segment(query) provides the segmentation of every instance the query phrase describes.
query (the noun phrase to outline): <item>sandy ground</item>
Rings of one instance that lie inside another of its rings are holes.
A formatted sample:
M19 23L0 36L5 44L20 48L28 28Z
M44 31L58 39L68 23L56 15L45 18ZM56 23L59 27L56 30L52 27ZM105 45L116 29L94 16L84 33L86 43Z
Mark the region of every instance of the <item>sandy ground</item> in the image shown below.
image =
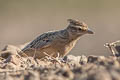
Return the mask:
M120 80L120 76L119 78L120 72L120 57L115 57L111 56L107 57L101 56L89 56L87 57L83 55L84 56L77 56L69 55L64 58L64 62L63 60L49 58L49 59L47 58L43 60L38 60L37 58L36 62L32 57L24 58L15 56L17 55L12 55L12 56L6 59L1 59L0 62L0 80L36 80Z
M3 51L8 51L4 53L1 52L0 56L0 80L37 80L120 80L120 59L119 55L115 55L104 57L106 56L96 56L92 55L86 56L85 55L79 56L68 55L66 56L62 59L58 57L56 58L54 58L50 56L49 55L42 59L35 59L32 57L21 57L18 53L17 55L17 51L19 51L19 48L17 48L14 46L10 45L9 48L7 45L3 50Z

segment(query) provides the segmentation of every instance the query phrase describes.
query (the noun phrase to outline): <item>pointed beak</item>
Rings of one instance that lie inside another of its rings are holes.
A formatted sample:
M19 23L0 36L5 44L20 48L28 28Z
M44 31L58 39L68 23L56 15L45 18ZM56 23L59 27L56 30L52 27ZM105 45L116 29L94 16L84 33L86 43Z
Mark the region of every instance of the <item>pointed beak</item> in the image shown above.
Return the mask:
M89 34L94 34L94 32L92 30L88 29L87 32Z

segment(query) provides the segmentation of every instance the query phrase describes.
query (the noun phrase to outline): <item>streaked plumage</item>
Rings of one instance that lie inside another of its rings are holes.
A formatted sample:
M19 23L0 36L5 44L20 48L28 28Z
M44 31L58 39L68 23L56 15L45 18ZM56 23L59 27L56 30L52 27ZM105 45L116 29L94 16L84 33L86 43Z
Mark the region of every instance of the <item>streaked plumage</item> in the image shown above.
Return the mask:
M45 56L44 52L52 56L56 57L58 52L62 58L64 56L68 53L70 52L68 51L72 51L71 50L75 45L80 36L82 36L82 35L87 33L92 34L93 34L93 32L89 30L88 31L88 26L84 23L76 20L70 19L68 19L69 23L68 27L62 30L57 31L53 31L45 33L43 33L43 34L39 36L35 39L22 49L22 53L23 52L29 56L34 56L34 54L36 58L41 58L45 57Z

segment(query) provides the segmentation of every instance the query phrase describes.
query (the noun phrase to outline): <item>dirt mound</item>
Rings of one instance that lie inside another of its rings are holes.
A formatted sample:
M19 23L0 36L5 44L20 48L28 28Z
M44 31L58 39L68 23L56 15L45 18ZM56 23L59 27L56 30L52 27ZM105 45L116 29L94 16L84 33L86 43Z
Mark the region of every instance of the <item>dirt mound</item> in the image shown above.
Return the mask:
M112 53L112 56L104 57L106 56L96 56L92 55L88 56L83 55L81 56L76 56L70 55L66 56L62 59L58 57L56 58L50 56L46 54L46 57L42 59L35 59L32 57L22 57L17 53L21 50L20 49L14 46L10 45L5 47L0 54L0 80L120 80L120 58L118 49L119 45L116 44L116 42L107 44L105 46L109 48ZM113 51L116 49L117 52ZM117 49L116 47L117 45Z
M0 80L36 80L120 80L120 76L119 78L120 72L120 57L115 57L111 56L107 57L101 56L92 56L92 55L87 57L83 55L84 56L76 56L70 55L66 56L63 60L61 59L54 59L50 58L42 59L41 60L37 59L36 60L31 57L27 57L27 58L20 57L16 55L12 55L5 59L1 58L0 61Z

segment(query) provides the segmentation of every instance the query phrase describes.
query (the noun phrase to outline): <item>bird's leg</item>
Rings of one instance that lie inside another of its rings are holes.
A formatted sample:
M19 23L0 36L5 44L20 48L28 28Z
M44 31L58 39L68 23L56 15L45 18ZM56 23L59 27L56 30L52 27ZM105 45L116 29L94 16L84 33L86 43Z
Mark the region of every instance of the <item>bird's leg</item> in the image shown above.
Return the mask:
M37 57L36 56L36 49L34 49L34 53L33 58Z
M39 64L36 57L36 51L38 50L34 49L34 53L33 58L37 64Z
M62 57L61 57L59 52L58 51L56 58L56 59L62 61L60 62L65 62Z
M57 62L61 65L61 62L56 58L50 55L45 52L43 52L44 54Z

